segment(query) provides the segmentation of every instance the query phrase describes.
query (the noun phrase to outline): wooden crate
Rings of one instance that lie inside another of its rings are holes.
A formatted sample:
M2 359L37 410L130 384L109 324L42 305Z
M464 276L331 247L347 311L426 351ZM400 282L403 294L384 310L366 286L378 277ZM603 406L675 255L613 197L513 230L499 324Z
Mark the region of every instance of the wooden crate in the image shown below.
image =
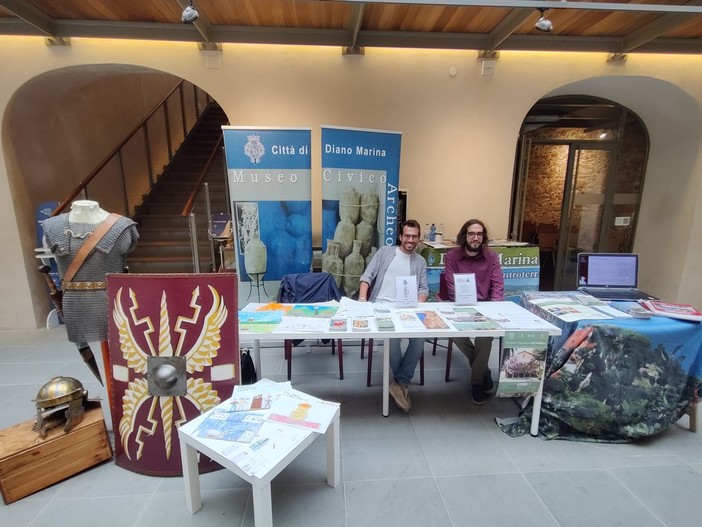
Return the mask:
M49 430L46 438L42 440L32 428L35 420L24 422L0 431L0 489L5 503L9 504L67 478L112 457L112 450L100 404L91 402L81 423L67 434L62 427Z

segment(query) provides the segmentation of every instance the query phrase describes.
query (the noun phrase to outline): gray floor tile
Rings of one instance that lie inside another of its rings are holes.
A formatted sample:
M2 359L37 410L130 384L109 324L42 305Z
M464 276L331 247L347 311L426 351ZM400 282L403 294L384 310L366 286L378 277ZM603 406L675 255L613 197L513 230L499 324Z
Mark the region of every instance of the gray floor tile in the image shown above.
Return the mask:
M561 527L590 527L594 525L652 527L662 527L662 523L608 471L603 470L574 470L555 472L525 473L526 478Z
M382 353L374 354L372 387L366 387L367 359L360 359L360 341L344 346L344 380L339 379L338 362L328 348L313 342L310 353L297 349L293 364L293 387L341 404L342 482L334 489L326 485L325 440L319 438L272 482L274 525L323 525L351 527L450 525L578 526L583 525L684 526L700 523L695 493L702 477L702 435L688 432L686 418L656 437L625 444L584 443L508 437L494 424L494 417L517 416L520 408L511 400L492 399L479 408L470 402L468 361L460 353L454 353L450 382L444 382L446 351L443 347L432 357L429 343L425 348L425 385L420 387L418 371L410 388L413 406L408 416L391 404L389 417L381 417ZM71 526L94 525L98 517L102 526L254 526L250 484L225 470L200 475L204 507L193 516L186 512L182 477L151 477L121 469L111 460L10 505L0 505L0 525L16 527L56 526L58 519ZM55 374L73 375L82 381L90 396L101 398L108 431L112 429L107 393L87 369L61 327L49 331L3 332L0 347L0 428L35 419L34 399L39 388ZM288 376L281 346L268 345L262 349L263 376L280 382ZM90 344L102 365L99 344Z
M251 489L250 484L233 473L225 469L221 469L199 475L201 490L205 490L244 489ZM159 484L157 488L157 493L180 492L184 492L184 482L182 477L163 477L159 478Z
M490 525L501 526L518 525L522 527L557 527L557 522L530 485L521 474L510 474L508 475L492 475L461 477L437 478L437 483L454 527L482 525Z
M588 447L588 443L558 440L552 440L548 441L532 437L528 435L516 438L510 437L505 434L495 436L498 442L519 470L525 473L544 471L567 470L578 470L604 467L603 463L593 450Z
M614 469L611 471L615 477L669 527L687 526L700 522L699 511L699 498L702 487L702 474L689 466L661 466L659 467L631 468Z
M432 478L416 478L414 479L390 479L379 481L363 481L349 482L345 483L348 523L348 527L365 527L370 526L399 527L431 525L435 527L451 526L451 522L435 482Z
M132 523L137 527L143 527L166 526L170 527L201 526L210 527L247 525L253 527L253 515L249 522L243 523L246 513L251 507L248 501L250 491L246 489L228 489L224 490L202 490L202 508L192 515L186 510L184 492L158 493L151 498L136 523Z
M317 484L313 485L296 485L287 487L273 486L272 491L273 513L273 524L277 527L284 527L313 526L317 525L327 527L343 527L347 525L344 489L343 483L334 488L324 484Z
M345 481L427 477L431 475L424 453L412 426L411 417L394 407L388 417L383 417L376 411L347 420L342 413L342 462L344 469L344 477Z
M139 495L135 496L121 496L63 499L52 499L32 522L31 527L56 527L57 523L74 527L93 527L100 524L108 524L114 527L129 527L134 526L146 507L151 498L151 495Z
M112 459L68 479L57 493L55 497L60 499L73 498L103 497L148 494L153 494L159 485L160 478L148 476L126 470L115 465Z
M23 499L8 505L0 504L0 522L4 526L28 526L37 517L42 514L44 507L46 507L50 500L48 498L31 500L27 498Z

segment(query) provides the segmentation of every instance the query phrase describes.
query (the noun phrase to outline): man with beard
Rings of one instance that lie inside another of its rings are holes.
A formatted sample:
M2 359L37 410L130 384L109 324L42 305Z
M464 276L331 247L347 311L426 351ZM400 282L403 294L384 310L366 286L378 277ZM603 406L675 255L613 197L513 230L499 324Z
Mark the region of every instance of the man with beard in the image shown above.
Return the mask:
M504 280L497 253L487 247L489 239L487 229L484 223L477 219L470 219L461 227L456 240L457 247L447 252L445 256L445 277L449 301L455 301L455 274L475 273L477 296L478 301L503 301L504 289ZM488 364L493 337L475 337L474 342L469 338L454 338L453 341L469 359L471 370L472 399L475 404L480 405L484 404L488 394L493 391L494 386Z
M383 246L378 250L360 279L359 301L386 302L396 302L396 277L415 275L417 279L418 301L423 303L428 297L428 286L425 260L414 252L420 238L420 224L414 220L406 220L401 226L401 242L399 246ZM390 339L390 364L394 377L388 389L398 407L407 413L412 408L408 388L423 350L424 338L411 338L403 356L399 339ZM368 297L371 284L373 287Z

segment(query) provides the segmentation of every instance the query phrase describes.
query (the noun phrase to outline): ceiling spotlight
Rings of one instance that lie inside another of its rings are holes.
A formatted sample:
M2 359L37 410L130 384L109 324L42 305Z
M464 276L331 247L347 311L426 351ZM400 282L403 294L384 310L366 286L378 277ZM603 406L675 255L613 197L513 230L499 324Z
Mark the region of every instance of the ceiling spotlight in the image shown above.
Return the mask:
M192 23L199 18L199 14L197 10L193 6L192 0L190 0L190 5L186 7L182 13L182 17L181 19L183 23Z
M553 26L552 22L545 17L544 13L546 9L544 8L537 9L541 12L541 18L536 22L535 27L538 30L545 32L550 32L553 30Z

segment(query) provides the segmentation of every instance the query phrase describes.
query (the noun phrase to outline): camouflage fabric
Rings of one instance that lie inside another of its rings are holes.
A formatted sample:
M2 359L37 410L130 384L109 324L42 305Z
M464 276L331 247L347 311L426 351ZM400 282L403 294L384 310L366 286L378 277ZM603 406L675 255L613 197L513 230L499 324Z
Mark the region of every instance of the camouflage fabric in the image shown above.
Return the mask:
M657 434L665 430L682 417L690 403L698 398L702 384L702 325L659 317L648 320L621 320L596 323L584 321L564 325L564 335L550 344L547 367L557 364L545 382L539 427L540 437L602 442L624 442ZM529 429L532 410L530 405L518 418L498 420L498 424L508 435L524 435ZM577 332L581 332L573 348L566 345Z

